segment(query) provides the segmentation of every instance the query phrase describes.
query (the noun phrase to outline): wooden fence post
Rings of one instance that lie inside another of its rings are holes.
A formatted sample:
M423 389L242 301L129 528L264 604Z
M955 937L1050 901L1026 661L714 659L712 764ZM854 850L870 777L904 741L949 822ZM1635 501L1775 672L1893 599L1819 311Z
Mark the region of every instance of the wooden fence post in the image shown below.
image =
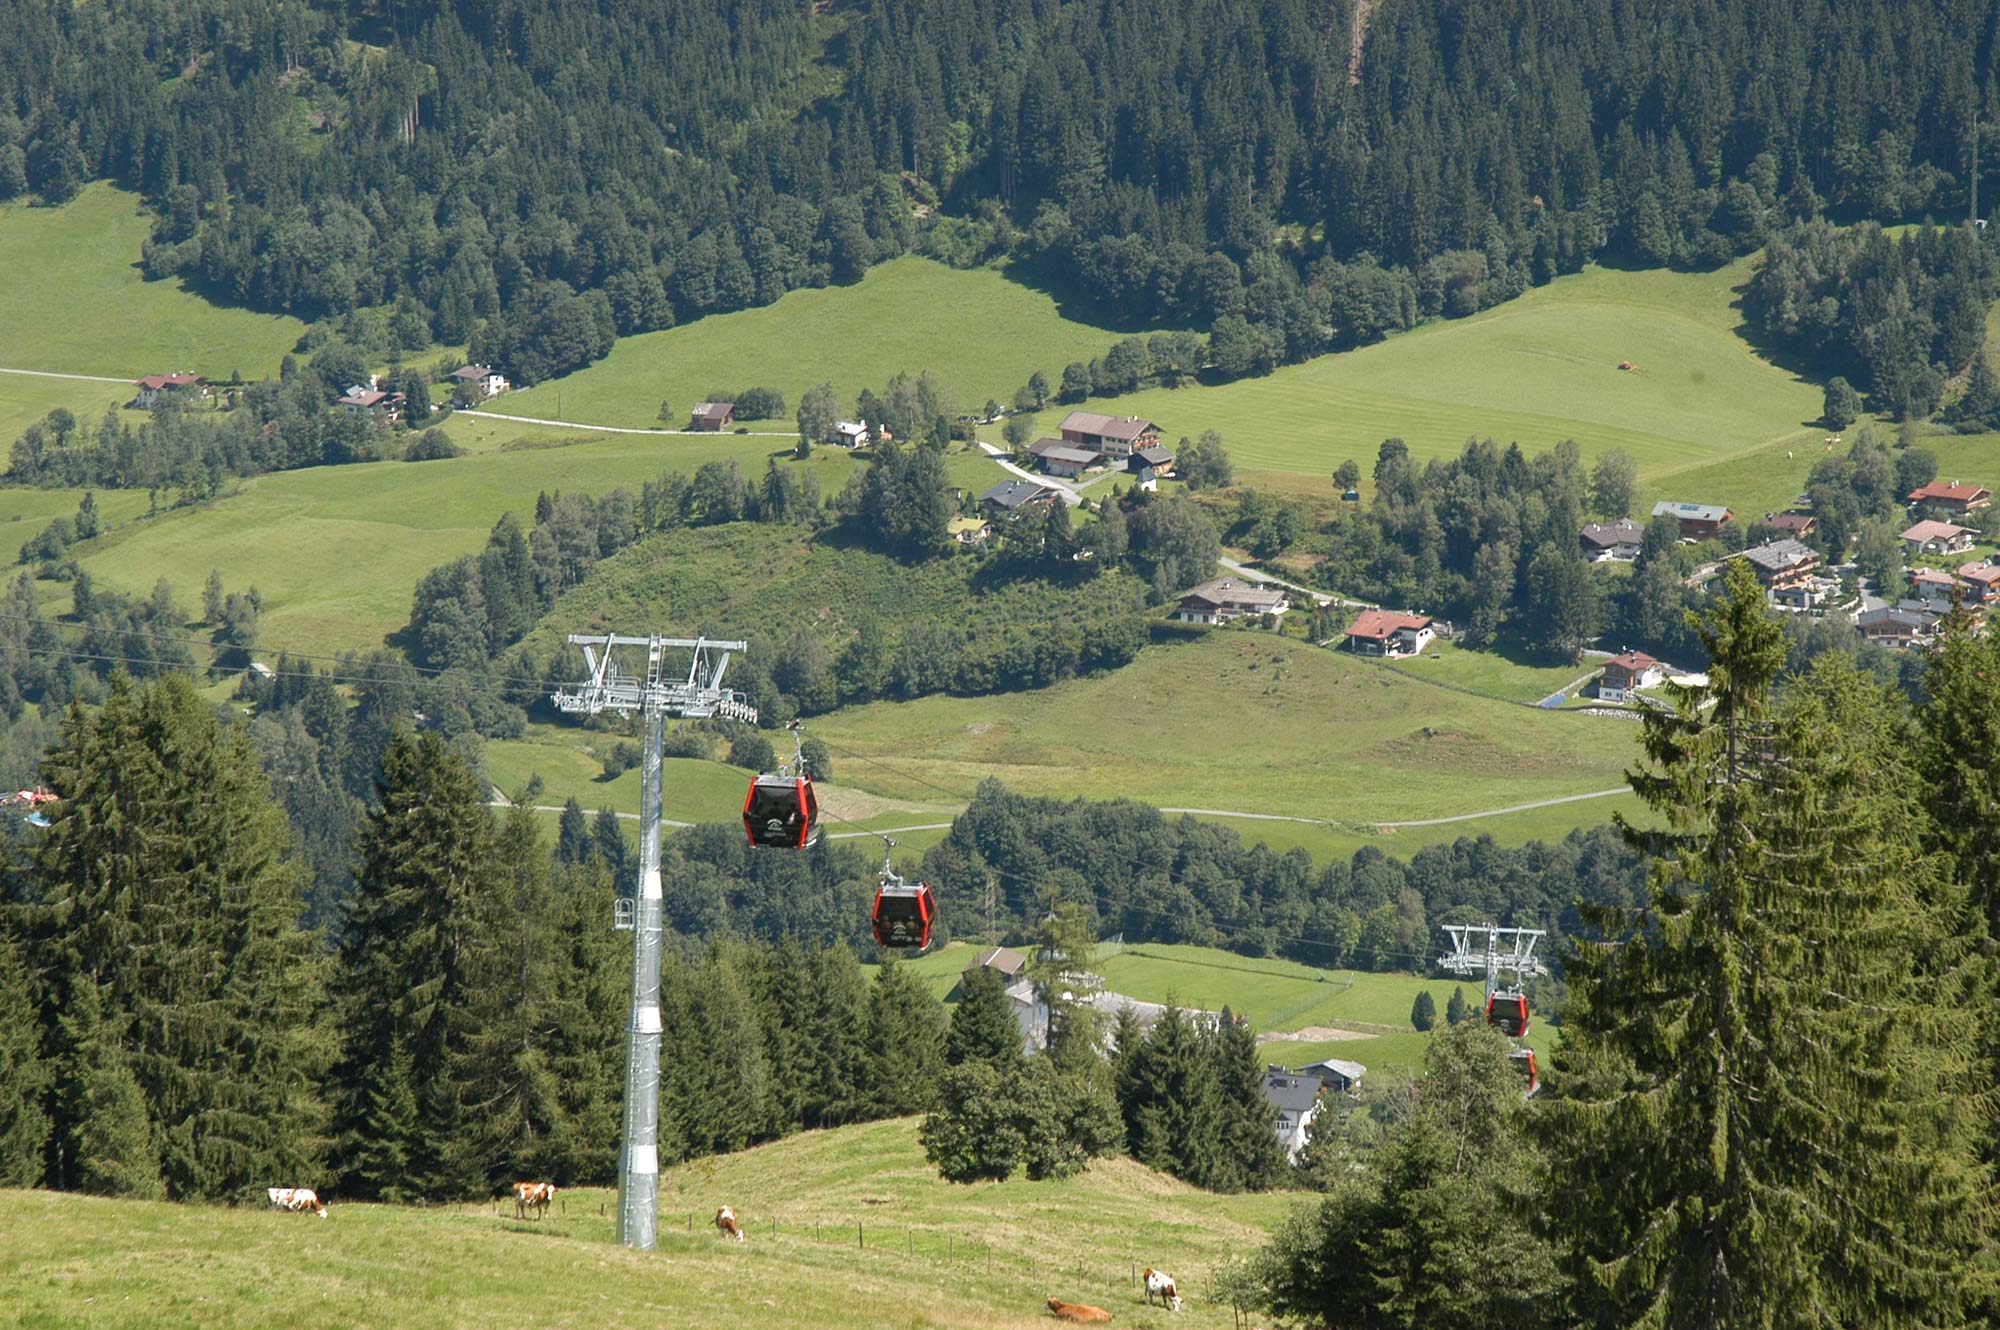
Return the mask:
M865 1249L865 1231L863 1221L857 1220L857 1244L859 1248Z

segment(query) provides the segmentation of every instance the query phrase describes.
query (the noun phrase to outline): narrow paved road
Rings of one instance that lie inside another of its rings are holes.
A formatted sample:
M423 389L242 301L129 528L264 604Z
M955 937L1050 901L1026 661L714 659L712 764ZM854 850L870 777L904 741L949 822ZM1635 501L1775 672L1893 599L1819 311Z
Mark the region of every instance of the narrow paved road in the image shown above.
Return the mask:
M1365 824L1389 828L1409 828L1453 824L1629 793L1628 788L1621 788L1560 797L1445 817L1403 821L1369 822ZM1316 825L1338 825L1327 819L1223 809L1163 806L1158 810L1165 814ZM870 838L922 831L950 830L952 822L938 822L874 830L859 830L828 833L829 840ZM489 806L502 808L516 806L503 794L496 789ZM550 805L529 805L535 812L562 813L562 807ZM685 829L694 823L663 818L663 825ZM639 821L636 813L616 812L620 820Z
M1012 462L1007 451L984 441L977 441L980 448L989 459L993 460L1003 469L1017 477L1035 483L1045 485L1056 491L1067 506L1075 507L1082 503L1082 497L1072 488L1053 477L1031 473Z
M67 380L109 383L131 386L137 377L115 377L44 371L0 367L0 374L48 378Z
M1433 826L1462 822L1630 793L1629 786L1620 788L1548 799L1479 812L1429 819L1377 823L1378 826L1397 828Z
M658 437L692 436L701 437L719 433L713 431L672 430L649 428L620 427L584 422L523 416L473 408L462 408L459 413L472 417L621 434L644 435ZM740 437L796 438L796 433L791 431L744 431ZM735 431L724 431L720 433L734 435Z

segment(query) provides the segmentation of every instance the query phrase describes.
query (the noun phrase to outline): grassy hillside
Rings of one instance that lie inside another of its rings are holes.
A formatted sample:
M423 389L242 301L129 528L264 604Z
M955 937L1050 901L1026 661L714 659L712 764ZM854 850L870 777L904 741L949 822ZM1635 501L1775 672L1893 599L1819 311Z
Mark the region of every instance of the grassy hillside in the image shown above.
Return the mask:
M1151 648L1122 670L1005 698L936 697L843 710L815 722L847 778L885 795L916 798L969 797L979 781L991 775L1024 792L1063 796L1126 796L1165 806L1288 814L1362 826L1454 815L1616 787L1635 752L1633 727L1605 719L1543 712L1430 686L1352 657L1261 634L1222 632L1183 647ZM1609 815L1604 800L1564 806L1581 826ZM1477 834L1483 823L1450 827L1452 834Z
M531 522L538 491L561 489L600 493L621 485L634 489L667 470L691 471L705 461L734 457L749 475L761 473L772 450L771 440L603 435L511 425L502 439L486 436L483 450L457 459L417 464L395 462L283 472L241 482L235 494L198 509L170 513L141 529L115 533L84 553L91 574L125 590L146 590L164 574L191 605L210 568L220 569L231 588L255 583L265 597L261 639L269 648L321 652L370 648L407 622L413 588L422 575L441 562L478 549L503 511ZM838 450L820 450L810 462L827 493L838 492L859 462ZM0 515L18 491L0 491Z
M794 409L805 388L831 381L846 411L863 386L878 391L897 372L931 369L955 389L961 411L976 411L990 397L1005 403L1036 369L1058 381L1065 362L1102 356L1119 334L1065 317L1051 296L1009 280L994 269L956 270L926 259L909 256L875 267L856 285L794 291L770 306L702 319L688 326L621 339L606 360L556 381L502 399L494 409L525 415L555 417L560 393L562 418L639 427L654 424L662 398L674 405L679 426L692 405L714 391L760 385L779 388ZM786 429L790 420L748 424L753 429Z
M135 195L100 181L85 188L72 203L52 210L14 202L0 208L0 366L130 377L182 368L225 378L234 370L251 379L275 373L280 359L304 329L299 320L213 304L174 281L145 281L138 265L151 226Z
M1418 1071L1432 1034L1414 1031L1408 1018L1419 991L1430 991L1441 1017L1454 988L1462 988L1469 1003L1479 1000L1481 982L1328 969L1275 958L1254 958L1207 947L1141 943L1100 959L1095 968L1110 990L1138 1000L1214 1011L1226 1006L1250 1021L1262 1040L1266 1062L1298 1067L1329 1056L1357 1062L1386 1074ZM968 942L954 942L908 964L940 998L950 993L981 946ZM1558 1029L1536 1020L1526 1042L1540 1051L1559 1043Z
M1644 492L1682 495L1674 474L1802 433L1821 408L1819 390L1764 360L1739 336L1735 290L1748 279L1753 260L1745 259L1712 273L1633 272L1593 269L1532 290L1514 301L1466 319L1433 323L1375 345L1221 386L1158 390L1092 403L1093 409L1145 415L1162 423L1170 437L1220 429L1241 472L1294 472L1320 482L1349 456L1367 470L1382 439L1400 435L1419 459L1458 452L1468 437L1492 437L1536 452L1573 436L1587 457L1620 446L1639 461ZM1623 359L1636 364L1633 373L1617 370Z
M566 633L647 622L700 628L713 636L755 636L766 649L778 646L796 630L806 629L837 653L857 630L878 625L890 643L901 641L900 629L932 621L957 624L977 641L993 640L1010 625L1046 629L1060 622L1088 626L1144 606L1144 586L1135 575L1119 571L1063 584L1011 575L996 562L952 556L907 564L862 545L843 527L808 538L799 528L737 522L725 526L672 532L644 541L599 564L582 584L565 593L528 639L529 646L552 651Z
M1207 1273L1263 1240L1298 1196L1211 1197L1125 1160L1102 1161L1077 1180L960 1187L940 1182L920 1155L913 1118L805 1136L664 1174L660 1249L647 1254L614 1245L608 1192L571 1192L545 1222L520 1222L490 1205L425 1208L332 1204L326 1221L262 1210L124 1202L37 1192L0 1192L0 1279L8 1286L9 1323L29 1328L87 1324L112 1330L178 1326L276 1327L316 1324L425 1330L602 1325L769 1328L964 1327L1021 1330L1049 1323L1043 1302L1051 1293L1113 1309L1119 1326L1229 1326L1232 1314L1201 1297ZM1179 1316L1144 1308L1133 1265L1172 1269L1190 1300ZM724 1245L707 1222L724 1202L743 1218L748 1241Z

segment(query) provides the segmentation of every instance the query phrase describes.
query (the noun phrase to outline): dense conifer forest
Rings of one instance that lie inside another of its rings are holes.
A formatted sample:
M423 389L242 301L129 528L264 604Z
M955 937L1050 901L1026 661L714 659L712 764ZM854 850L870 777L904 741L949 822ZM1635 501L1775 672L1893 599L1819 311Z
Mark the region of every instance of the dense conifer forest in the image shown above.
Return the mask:
M190 277L221 299L317 319L379 307L408 347L468 341L530 382L601 356L611 337L774 300L788 288L854 280L874 261L918 247L954 263L1009 256L1110 314L1215 330L1214 370L1237 374L1359 342L1427 316L1469 313L1593 260L1704 266L1747 251L1800 218L1963 216L1973 205L1975 142L1996 115L1995 10L1990 0L1911 8L1872 0L1628 7L1594 0L1470 7L1442 0L1389 4L1130 0L795 3L359 5L346 0L166 0L84 7L30 0L0 61L0 192L64 201L87 179L106 175L141 189L159 210L146 270Z

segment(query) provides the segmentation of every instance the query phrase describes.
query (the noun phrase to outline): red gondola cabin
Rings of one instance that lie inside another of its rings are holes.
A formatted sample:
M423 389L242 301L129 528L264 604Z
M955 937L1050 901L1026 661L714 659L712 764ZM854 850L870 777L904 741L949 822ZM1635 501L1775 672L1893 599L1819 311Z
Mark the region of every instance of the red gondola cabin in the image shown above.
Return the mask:
M752 845L790 849L806 849L818 843L821 833L816 797L810 777L766 774L755 778L746 797L743 814L746 832Z
M1538 1067L1534 1051L1530 1049L1516 1049L1510 1055L1511 1063L1526 1081L1526 1089L1522 1098L1530 1098L1537 1094L1540 1088Z
M1529 1005L1524 994L1495 993L1488 998L1486 1009L1486 1022L1511 1038L1519 1038L1525 1035L1529 1027Z
M873 912L873 931L878 944L883 947L924 949L929 946L936 909L935 898L927 883L905 884L894 880L879 885Z

